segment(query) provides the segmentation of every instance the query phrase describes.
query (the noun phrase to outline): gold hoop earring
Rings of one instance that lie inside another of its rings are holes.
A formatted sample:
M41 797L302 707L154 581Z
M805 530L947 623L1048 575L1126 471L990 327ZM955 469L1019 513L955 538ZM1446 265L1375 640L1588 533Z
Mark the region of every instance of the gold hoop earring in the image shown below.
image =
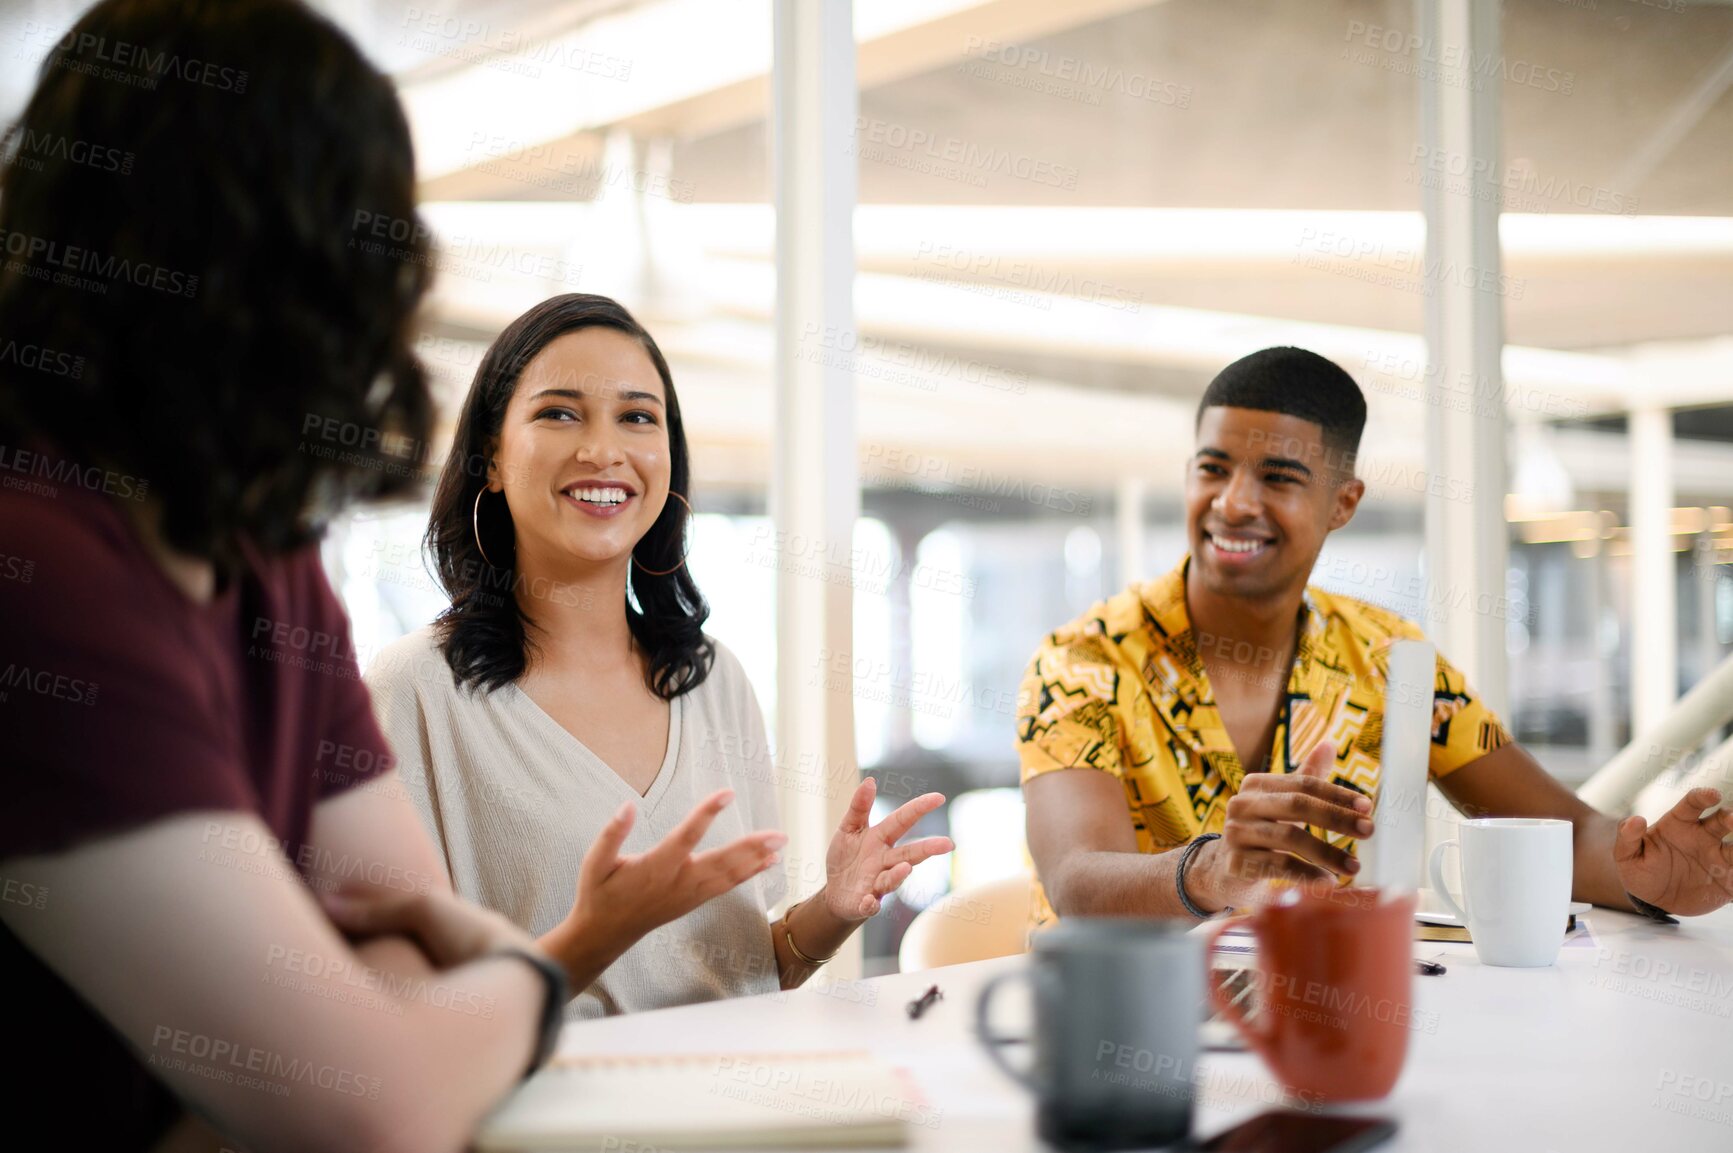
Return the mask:
M487 555L481 541L479 530L479 505L482 497L488 490L485 486L478 492L472 511L472 530L478 550L489 567L497 567Z
M647 575L656 576L670 575L677 571L685 565L689 554L689 544L678 565L670 569L662 571L650 570L638 562L634 552L632 559L632 563L637 565L640 571ZM670 489L668 495L679 500L686 508L688 517L692 516L692 509L688 500L680 494Z

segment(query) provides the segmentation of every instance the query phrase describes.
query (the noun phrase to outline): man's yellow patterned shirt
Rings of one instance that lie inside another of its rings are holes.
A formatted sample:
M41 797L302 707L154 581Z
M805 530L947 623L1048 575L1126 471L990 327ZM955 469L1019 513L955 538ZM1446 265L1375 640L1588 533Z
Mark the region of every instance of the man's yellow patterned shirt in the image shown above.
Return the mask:
M1121 782L1141 852L1157 854L1205 832L1221 832L1228 803L1246 773L1221 720L1185 603L1187 560L1177 568L1158 580L1130 587L1049 635L1027 668L1018 696L1018 736L1022 780L1063 769L1090 768L1111 773ZM1376 796L1390 642L1424 637L1418 626L1374 605L1309 587L1297 651L1269 755L1270 772L1292 773L1320 740L1336 749L1333 781ZM1473 693L1462 674L1440 655L1435 687L1430 775L1436 780L1511 741L1499 719ZM1051 921L1054 915L1037 885L1036 923ZM1353 838L1329 833L1327 839L1353 853Z

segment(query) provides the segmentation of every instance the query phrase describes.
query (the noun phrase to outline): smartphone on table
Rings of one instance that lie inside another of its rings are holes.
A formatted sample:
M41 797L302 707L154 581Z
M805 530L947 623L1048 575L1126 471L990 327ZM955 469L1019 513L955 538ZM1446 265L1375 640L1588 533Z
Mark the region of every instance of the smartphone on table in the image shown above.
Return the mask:
M1361 1153L1385 1142L1396 1132L1396 1124L1388 1119L1345 1116L1324 1116L1293 1111L1273 1110L1259 1115L1194 1147L1197 1153Z

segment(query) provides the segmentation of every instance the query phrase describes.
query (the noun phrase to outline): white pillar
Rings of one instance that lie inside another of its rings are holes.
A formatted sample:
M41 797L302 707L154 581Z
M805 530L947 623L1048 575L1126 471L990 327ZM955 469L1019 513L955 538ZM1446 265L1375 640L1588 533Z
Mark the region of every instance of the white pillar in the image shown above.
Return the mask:
M607 285L606 291L634 311L654 318L660 313L653 298L645 198L634 179L610 179L605 176L600 182L589 213L593 228L586 229L581 243L575 240L569 255L584 269L583 278L587 285ZM629 129L614 127L605 135L598 163L602 174L633 174L641 170L639 149Z
M1118 584L1121 589L1145 578L1146 537L1144 519L1146 496L1146 483L1139 477L1122 477L1117 485L1115 510L1118 562Z
M1591 650L1593 658L1589 697L1589 750L1592 763L1603 766L1617 751L1616 696L1614 689L1615 676L1616 644L1608 644L1605 625L1611 602L1608 548L1601 520L1596 517L1597 538L1593 542L1594 552L1588 559L1592 601Z
M1711 521L1705 521L1692 549L1691 560L1692 585L1696 601L1697 658L1702 670L1700 676L1707 676L1722 660L1722 648L1718 636L1718 624L1715 597L1719 571L1715 564L1716 550Z
M1499 85L1465 66L1440 66L1420 79L1421 143L1465 164L1473 185L1467 192L1423 187L1428 295L1425 304L1430 400L1427 416L1426 556L1432 606L1450 606L1430 614L1427 627L1442 653L1467 675L1479 695L1502 716L1508 706L1505 595L1508 543L1504 504L1506 489L1506 420L1500 359L1504 340L1496 176L1500 165ZM1499 0L1416 0L1416 28L1447 60L1497 60L1501 49Z
M1664 407L1632 410L1629 419L1631 473L1630 488L1630 533L1632 548L1632 617L1630 637L1633 735L1649 732L1661 721L1678 697L1676 598L1676 560L1673 548L1672 511L1674 505L1672 412Z
M771 505L782 553L776 577L777 645L776 749L784 780L781 794L788 862L796 866L796 899L815 886L832 831L850 799L847 787L800 788L802 766L821 766L827 783L855 759L853 731L851 549L859 498L852 367L827 353L817 333L853 333L852 295L854 268L852 225L857 179L850 141L857 103L851 0L776 0L774 11L774 171L777 273L774 424ZM839 979L860 975L859 934L828 968Z
M1461 67L1437 66L1417 73L1420 143L1467 169L1468 193L1422 185L1421 200L1426 225L1424 326L1428 356L1426 439L1428 486L1425 502L1426 630L1440 652L1467 675L1482 699L1501 716L1508 717L1506 618L1495 609L1504 604L1508 543L1503 503L1506 490L1502 296L1481 286L1499 284L1498 192L1493 183L1501 158L1499 86ZM1465 61L1500 58L1500 0L1415 0L1415 32L1437 48L1438 58ZM1433 785L1428 790L1426 849L1454 835L1455 812Z

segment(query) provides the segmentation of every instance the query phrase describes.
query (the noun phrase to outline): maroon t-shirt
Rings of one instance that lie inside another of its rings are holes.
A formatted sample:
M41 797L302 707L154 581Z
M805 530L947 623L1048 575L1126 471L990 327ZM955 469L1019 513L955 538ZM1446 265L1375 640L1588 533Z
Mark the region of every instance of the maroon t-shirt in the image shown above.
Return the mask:
M316 546L274 559L249 554L246 570L202 606L183 595L148 554L120 504L139 490L97 470L73 470L52 455L0 446L0 781L0 859L56 852L190 810L224 810L256 814L295 861L306 841L315 804L390 767L388 748L374 721L352 650L348 622L321 569ZM113 1030L5 927L0 925L0 954L16 1037L29 1059L9 1074L12 1123L30 1130L29 1112L50 1107L71 1083L86 1106L73 1119L57 1114L56 1131L81 1148L144 1149L178 1116L182 1107ZM55 896L13 886L0 895L17 905L44 905Z

